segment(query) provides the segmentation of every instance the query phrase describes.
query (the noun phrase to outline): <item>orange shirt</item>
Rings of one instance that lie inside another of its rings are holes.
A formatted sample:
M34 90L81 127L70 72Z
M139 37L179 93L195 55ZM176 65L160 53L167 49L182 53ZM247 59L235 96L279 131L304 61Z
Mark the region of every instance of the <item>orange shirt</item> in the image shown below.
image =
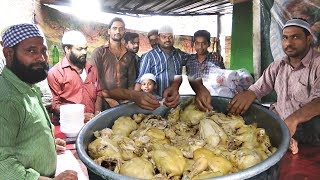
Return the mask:
M48 83L53 95L52 108L53 109L58 105L78 103L76 104L85 104L85 113L94 113L95 109L95 103L98 95L102 97L99 83L97 69L92 65L88 62L86 63L85 68L87 76L84 82L82 80L80 76L75 69L71 67L69 62L65 56L64 59L51 68L48 73Z

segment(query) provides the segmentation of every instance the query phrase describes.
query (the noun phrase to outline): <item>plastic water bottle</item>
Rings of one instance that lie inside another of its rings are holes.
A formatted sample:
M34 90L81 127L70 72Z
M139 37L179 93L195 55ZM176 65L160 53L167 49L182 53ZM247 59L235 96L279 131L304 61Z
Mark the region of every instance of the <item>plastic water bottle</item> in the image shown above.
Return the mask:
M52 64L54 65L58 63L59 61L59 51L56 45L55 45L53 49L52 50Z

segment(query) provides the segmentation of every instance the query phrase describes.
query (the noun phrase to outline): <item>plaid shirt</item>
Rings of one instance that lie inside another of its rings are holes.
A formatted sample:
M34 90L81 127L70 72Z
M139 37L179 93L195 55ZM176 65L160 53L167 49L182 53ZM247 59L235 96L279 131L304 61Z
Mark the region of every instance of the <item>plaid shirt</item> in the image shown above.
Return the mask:
M165 54L161 49L160 47L156 47L148 52L144 55L143 55L141 60L140 63L139 75L135 83L139 83L140 81L141 76L146 73L151 73L155 75L156 77L157 89L156 94L157 94L161 96L166 88L170 86L170 79L173 79L173 77L169 77L168 67L169 63L167 58ZM174 49L172 54L173 56L171 60L173 60L173 66L175 73L175 75L181 75L182 73L182 66L185 65L185 61L187 54L178 49Z
M194 78L198 78L206 76L209 74L211 69L214 68L218 68L225 69L224 63L223 62L223 58L217 53L208 53L205 60L204 61L200 63L197 59L197 54L191 54L189 58L186 65L187 71L187 75L190 77Z

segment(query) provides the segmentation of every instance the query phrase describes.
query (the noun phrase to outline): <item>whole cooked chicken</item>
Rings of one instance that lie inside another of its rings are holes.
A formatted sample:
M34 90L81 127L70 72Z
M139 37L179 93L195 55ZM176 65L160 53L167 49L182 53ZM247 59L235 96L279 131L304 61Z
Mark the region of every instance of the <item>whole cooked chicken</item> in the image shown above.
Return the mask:
M88 153L93 160L98 164L116 173L141 179L181 179L185 180L210 178L232 173L248 168L264 160L273 154L277 149L271 145L269 137L264 129L259 127L255 123L246 125L244 120L241 116L227 115L215 112L201 112L190 99L175 108L168 111L166 118L156 114L135 114L131 117L127 116L118 117L111 129L107 128L94 132L95 139L88 146Z

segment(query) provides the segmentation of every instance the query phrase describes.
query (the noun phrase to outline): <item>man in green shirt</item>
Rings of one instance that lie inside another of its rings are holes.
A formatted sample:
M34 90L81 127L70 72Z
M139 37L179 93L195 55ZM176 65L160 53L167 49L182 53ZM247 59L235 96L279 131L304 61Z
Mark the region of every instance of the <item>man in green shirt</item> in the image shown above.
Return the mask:
M53 127L45 108L42 104L40 94L40 89L34 84L43 80L47 77L48 67L48 63L47 46L43 35L36 25L32 24L20 24L9 27L4 33L2 38L3 48L3 53L6 59L6 64L0 77L0 179L19 179L34 180L49 179L54 177L57 161L56 150L63 149L64 142L60 140L55 141L53 134ZM55 177L54 179L77 179L77 172L68 170Z

